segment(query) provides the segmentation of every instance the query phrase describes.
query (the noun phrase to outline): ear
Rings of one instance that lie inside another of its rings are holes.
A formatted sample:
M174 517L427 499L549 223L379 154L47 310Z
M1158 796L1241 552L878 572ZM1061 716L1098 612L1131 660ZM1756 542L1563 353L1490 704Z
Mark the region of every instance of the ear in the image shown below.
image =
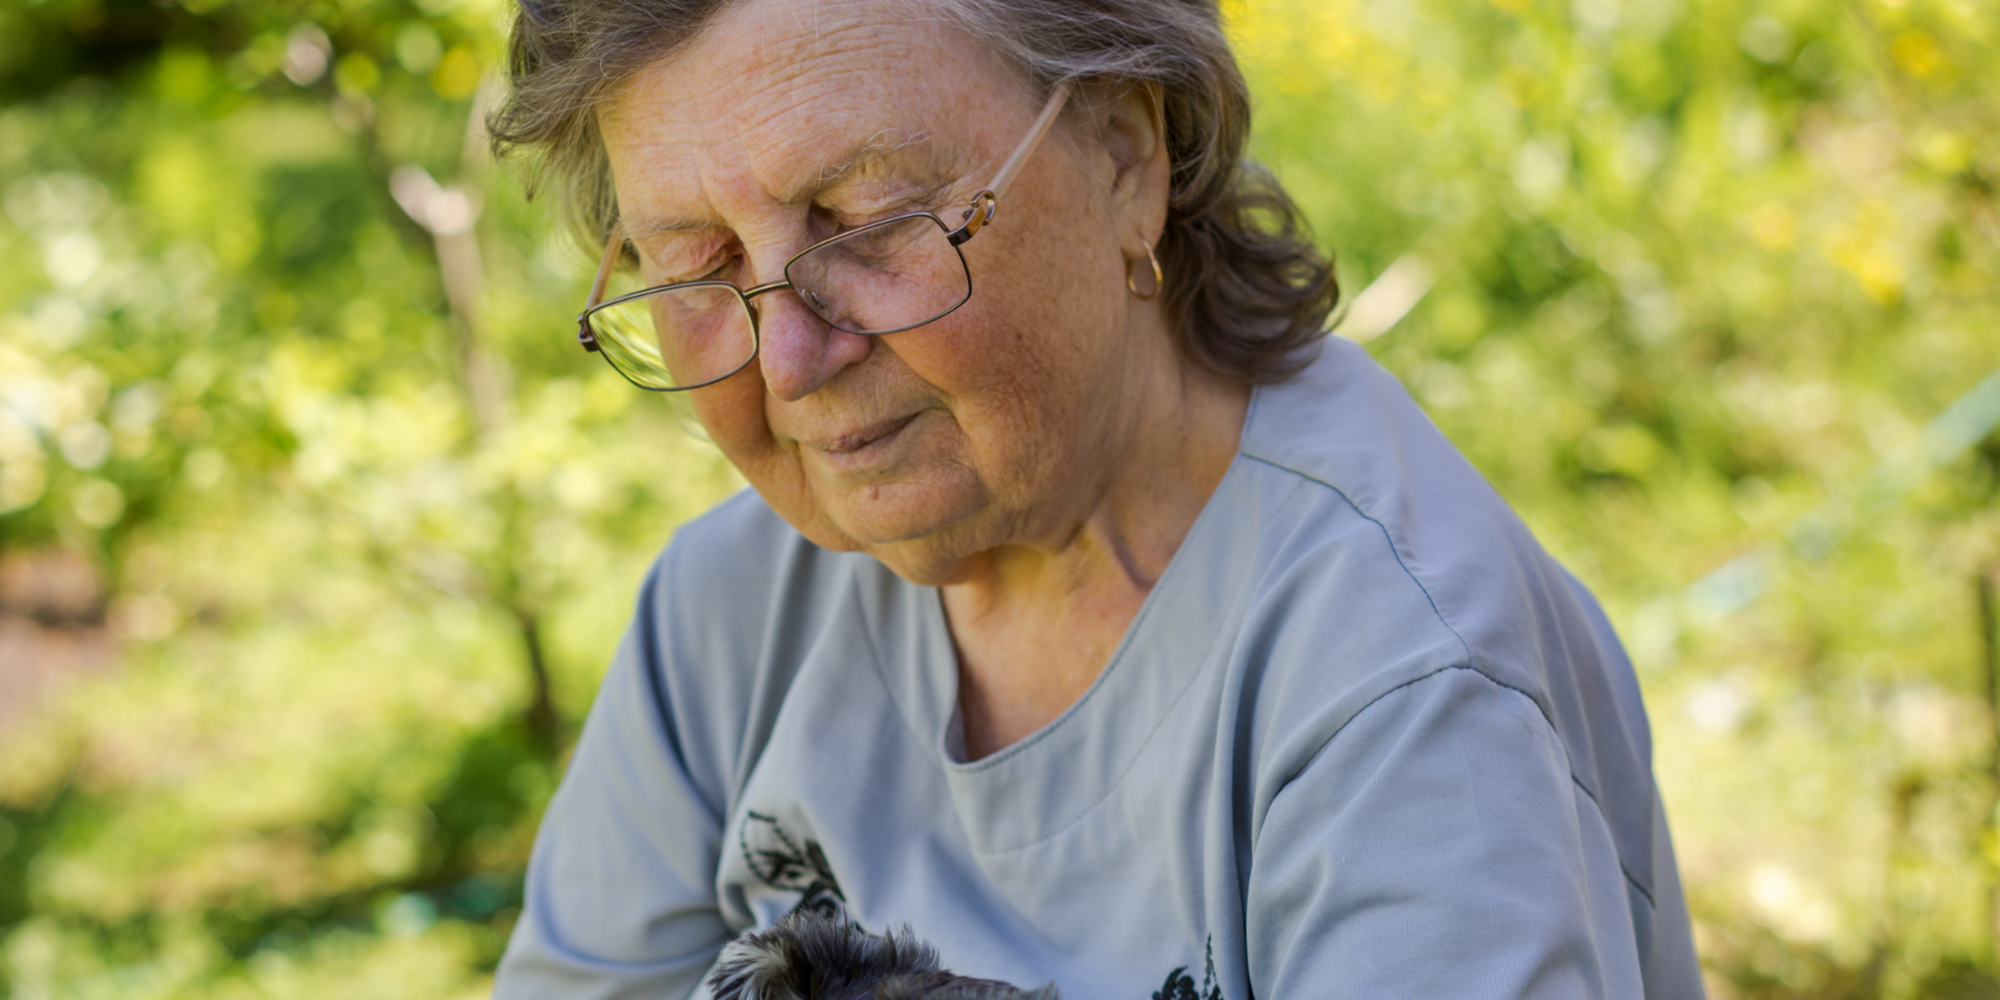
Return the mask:
M1139 260L1146 256L1145 242L1156 245L1164 228L1170 185L1170 165L1160 88L1154 83L1129 84L1112 93L1100 120L1100 141L1112 165L1111 209L1126 257Z

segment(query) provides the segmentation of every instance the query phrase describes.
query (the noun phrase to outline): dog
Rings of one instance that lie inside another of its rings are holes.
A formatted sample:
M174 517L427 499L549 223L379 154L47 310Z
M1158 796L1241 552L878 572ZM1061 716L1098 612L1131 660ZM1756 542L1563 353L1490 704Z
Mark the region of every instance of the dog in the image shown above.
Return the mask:
M714 1000L1061 1000L1053 985L1027 991L1003 982L961 976L945 971L935 950L914 937L908 928L875 935L849 921L801 908L766 930L748 933L725 947L707 983Z

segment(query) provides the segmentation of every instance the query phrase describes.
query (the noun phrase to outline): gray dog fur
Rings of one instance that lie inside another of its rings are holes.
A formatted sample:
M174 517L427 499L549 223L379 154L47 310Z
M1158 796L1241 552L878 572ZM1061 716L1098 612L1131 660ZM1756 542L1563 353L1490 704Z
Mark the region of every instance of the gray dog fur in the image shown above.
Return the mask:
M707 983L715 1000L1061 1000L1052 985L1029 991L998 981L959 976L943 970L935 950L915 938L908 928L875 935L850 922L801 909L766 930L747 934L725 947Z

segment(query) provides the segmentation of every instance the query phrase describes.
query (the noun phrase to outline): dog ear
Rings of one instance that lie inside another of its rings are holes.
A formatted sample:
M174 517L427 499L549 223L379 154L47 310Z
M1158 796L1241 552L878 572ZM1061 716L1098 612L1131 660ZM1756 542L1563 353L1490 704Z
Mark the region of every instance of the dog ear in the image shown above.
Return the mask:
M796 970L791 956L781 942L768 939L767 933L746 935L726 945L708 979L708 986L715 1000L803 1000L803 995L795 988Z

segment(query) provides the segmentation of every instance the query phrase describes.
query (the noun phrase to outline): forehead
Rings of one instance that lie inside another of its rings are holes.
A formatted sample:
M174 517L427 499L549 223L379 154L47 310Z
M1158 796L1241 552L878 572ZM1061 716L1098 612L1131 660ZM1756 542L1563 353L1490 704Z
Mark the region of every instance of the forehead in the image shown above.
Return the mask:
M858 151L926 148L935 160L943 145L978 134L977 122L1026 97L998 59L937 18L920 16L908 0L740 0L728 6L696 40L627 81L598 113L622 200L642 191L676 200L691 196L727 200L748 186L783 201L835 173Z

